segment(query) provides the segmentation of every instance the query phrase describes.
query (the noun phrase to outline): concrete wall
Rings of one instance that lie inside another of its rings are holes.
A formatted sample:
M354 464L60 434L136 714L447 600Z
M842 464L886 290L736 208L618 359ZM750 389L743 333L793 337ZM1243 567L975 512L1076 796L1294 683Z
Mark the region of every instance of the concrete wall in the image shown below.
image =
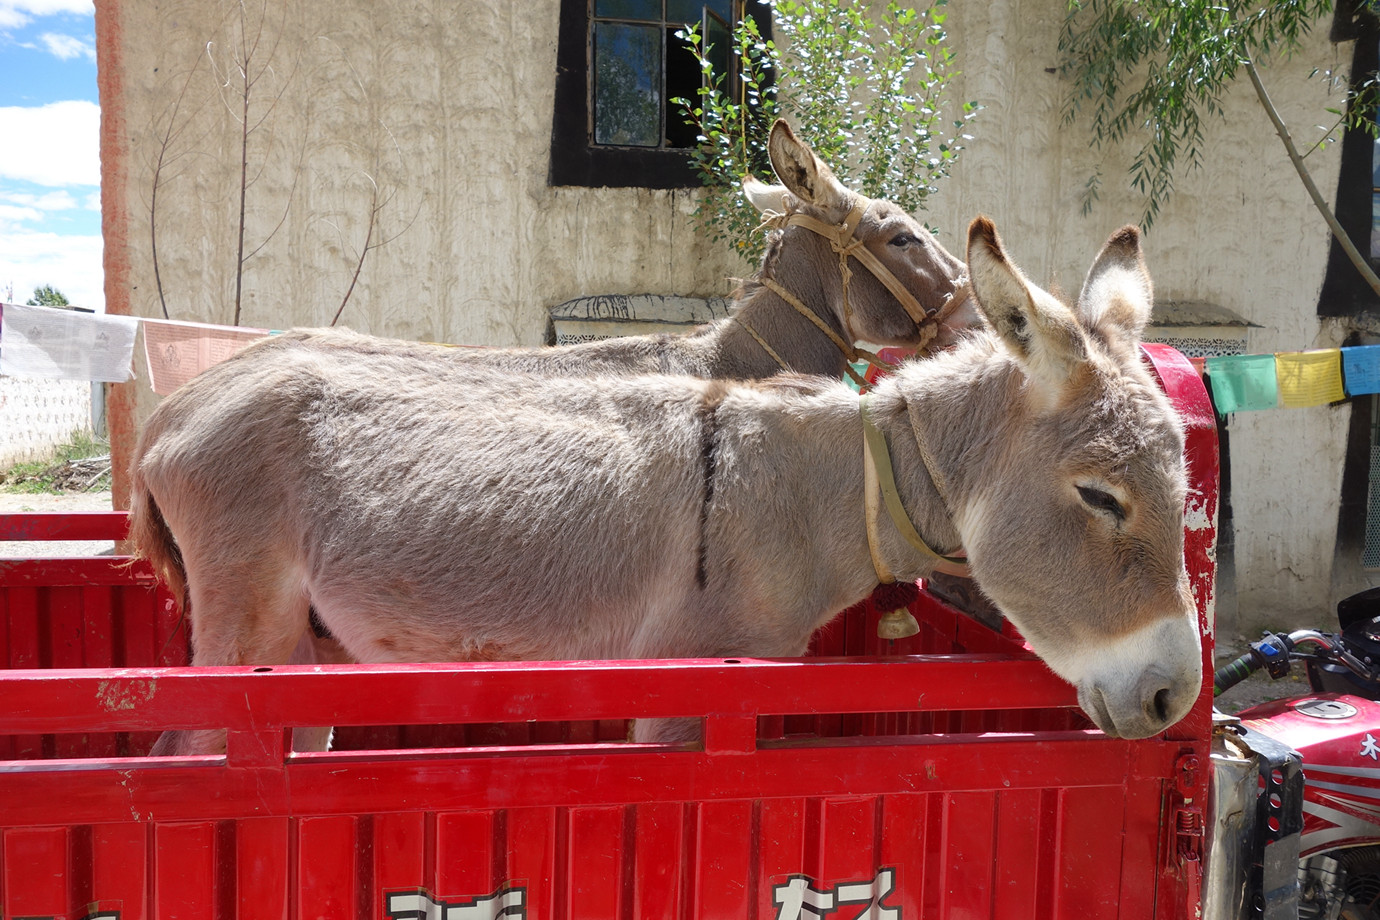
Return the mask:
M84 381L36 379L0 376L0 471L16 463L49 458L56 448L71 443L75 435L92 433L92 383Z
M329 322L348 288L366 238L372 242L342 320L357 329L399 337L482 344L538 344L547 332L547 308L576 297L606 294L723 295L748 267L694 234L694 193L547 186L559 7L555 0L506 5L469 0L445 4L316 0L270 5L253 58L250 123L268 115L248 141L250 172L241 322L271 328ZM218 0L180 0L157 4L97 0L102 92L108 302L114 312L231 322L236 282L242 95L235 95L234 60L261 29L253 3L246 37L234 5ZM972 141L926 217L957 252L967 221L980 212L994 217L1013 255L1033 278L1075 291L1098 246L1116 226L1139 219L1143 204L1124 182L1130 151L1097 151L1083 125L1064 125L1057 45L1063 0L995 0L950 4L948 26L963 72L953 96L983 103ZM1321 326L1315 314L1328 238L1248 85L1227 97L1223 121L1209 123L1203 170L1185 176L1146 241L1159 298L1215 302L1253 321L1246 350L1264 352L1336 343L1342 331ZM1342 452L1350 407L1243 414L1231 420L1238 590L1250 623L1278 614L1292 624L1329 607ZM1263 72L1286 121L1306 137L1338 97L1308 73L1318 65L1345 66L1351 49L1327 44L1321 27L1302 53ZM121 441L154 400L143 383L117 392L112 426ZM1338 159L1324 150L1309 159L1321 188L1334 189ZM1088 217L1082 214L1083 183L1096 170L1105 177L1101 200ZM154 273L154 229L162 297Z

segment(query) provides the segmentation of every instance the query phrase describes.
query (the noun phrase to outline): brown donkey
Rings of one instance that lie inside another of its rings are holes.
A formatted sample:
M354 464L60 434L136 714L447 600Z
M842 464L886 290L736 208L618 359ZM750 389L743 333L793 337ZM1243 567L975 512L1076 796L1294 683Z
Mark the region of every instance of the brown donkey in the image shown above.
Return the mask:
M134 457L132 537L171 587L189 597L195 665L272 665L288 662L313 608L351 656L363 662L799 655L815 629L869 592L877 581L864 516L863 411L885 436L904 506L923 538L941 553L965 546L975 579L1055 671L1077 685L1083 709L1108 734L1140 738L1163 730L1186 714L1201 687L1199 635L1183 562L1184 472L1180 423L1140 362L1136 343L1149 314L1151 289L1134 227L1117 232L1097 256L1075 308L1030 284L1006 256L992 223L979 217L968 230L973 289L990 325L933 360L908 362L875 389L867 406L843 383L797 375L739 383L671 376L559 378L544 374L493 375L436 347L338 349L328 340L268 339L205 373L166 400L149 418ZM935 564L882 519L875 552L900 579L924 577ZM223 732L168 732L154 749L161 754L221 751ZM649 722L636 728L643 740L685 737L685 724Z

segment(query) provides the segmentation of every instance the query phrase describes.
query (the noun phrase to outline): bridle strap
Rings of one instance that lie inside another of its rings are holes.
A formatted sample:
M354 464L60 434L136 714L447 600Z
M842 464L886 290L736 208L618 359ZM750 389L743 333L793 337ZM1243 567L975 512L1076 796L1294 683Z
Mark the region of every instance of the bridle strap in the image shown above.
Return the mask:
M857 259L884 285L901 304L916 325L920 326L932 318L935 312L923 308L912 294L894 275L854 234L863 213L871 200L861 196L848 217L841 225L830 225L807 214L797 213L786 215L780 225L804 227L829 240L834 251L840 255L841 268L844 273L846 291L848 277L852 272L846 268L846 257L851 256Z
M862 360L881 371L890 372L895 370L895 366L885 361L875 354L845 341L812 310L782 286L770 279L764 279L761 283L819 328L842 352L849 363L845 365L845 372L861 388L866 389L871 385L852 368L851 362ZM737 320L777 362L785 370L792 370L754 329L735 315Z
M925 310L906 287L895 276L854 234L871 200L860 195L842 224L832 225L802 213L782 214L767 211L758 229L798 226L808 229L828 240L839 257L844 313L845 331L852 337L852 313L848 287L853 272L848 265L848 256L856 258L875 276L902 305L922 336L915 349L923 349L937 333L937 324L958 304L957 291L942 310ZM829 337L850 362L862 359L880 370L889 371L895 368L872 353L846 342L812 310L772 279L763 279L762 283L811 321ZM784 370L790 367L768 346L760 335L739 321ZM868 385L848 366L847 373L864 390Z
M897 488L885 436L871 419L868 407L868 397L865 393L859 400L864 436L865 509L869 550L880 582L887 583L895 579L881 557L875 523L879 516L876 494L885 505L894 525L903 538L931 563L931 572L970 578L970 570L964 557L943 555L930 547L919 534L905 509ZM916 441L921 447L921 458L941 500L952 515L940 476L930 454L917 434Z

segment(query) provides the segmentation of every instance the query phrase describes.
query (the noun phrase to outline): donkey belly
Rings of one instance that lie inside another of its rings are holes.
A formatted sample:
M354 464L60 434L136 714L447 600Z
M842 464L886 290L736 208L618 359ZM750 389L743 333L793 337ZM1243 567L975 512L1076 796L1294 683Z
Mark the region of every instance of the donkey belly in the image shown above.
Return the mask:
M482 403L429 420L408 417L380 426L376 420L337 420L316 455L308 529L303 535L307 592L326 626L361 660L442 660L606 657L631 653L643 620L663 596L679 596L694 585L705 485L696 431L676 427L675 411L646 417L641 427L608 411L514 412L507 416Z

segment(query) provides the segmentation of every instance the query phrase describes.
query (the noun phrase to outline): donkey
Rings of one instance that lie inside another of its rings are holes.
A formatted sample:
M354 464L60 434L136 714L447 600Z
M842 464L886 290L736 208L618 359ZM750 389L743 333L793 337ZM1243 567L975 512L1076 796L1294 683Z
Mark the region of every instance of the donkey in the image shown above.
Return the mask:
M742 383L671 376L560 378L544 374L494 376L420 345L365 354L320 338L264 340L193 380L157 407L142 432L133 465L132 538L177 595L189 597L195 665L272 665L287 662L313 608L351 656L362 662L800 655L815 629L871 591L883 566L901 580L929 575L938 553L965 548L974 578L1053 670L1076 685L1083 710L1109 735L1138 738L1159 732L1186 715L1201 687L1199 631L1183 562L1184 436L1175 414L1140 362L1136 345L1150 310L1151 286L1134 226L1113 234L1094 261L1075 308L1032 285L1009 259L991 221L979 217L969 228L968 257L976 299L989 324L937 358L907 362L862 399L844 383L800 374ZM881 432L902 505L927 548L912 546L893 525L866 514L865 422ZM223 750L224 732L173 732L158 740L158 755ZM680 721L650 721L634 729L641 740L681 740L697 732Z
M890 201L868 198L848 189L782 119L769 132L768 150L773 169L783 184L770 186L748 177L744 191L774 230L759 272L737 290L731 315L681 335L640 335L541 349L457 349L454 357L509 370L563 375L665 373L734 380L759 379L784 371L842 377L851 362L871 355L855 346L858 341L923 350L947 346L975 318L966 300L966 268L919 223ZM304 329L290 334L301 337L328 333ZM363 339L357 347L373 347Z

